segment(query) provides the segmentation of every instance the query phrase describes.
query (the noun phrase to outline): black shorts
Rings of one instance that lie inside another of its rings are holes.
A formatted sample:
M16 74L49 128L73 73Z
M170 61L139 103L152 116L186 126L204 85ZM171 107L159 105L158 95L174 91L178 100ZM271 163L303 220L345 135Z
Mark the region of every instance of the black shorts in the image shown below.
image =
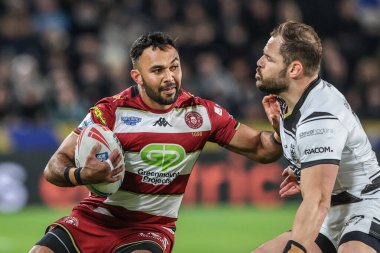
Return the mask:
M340 241L339 245L349 241L359 241L371 247L376 250L377 253L380 253L380 241L376 238L368 234L358 231L354 231L348 233L344 235ZM327 237L322 234L319 234L315 242L319 247L323 253L335 253L338 251L337 250L334 245Z

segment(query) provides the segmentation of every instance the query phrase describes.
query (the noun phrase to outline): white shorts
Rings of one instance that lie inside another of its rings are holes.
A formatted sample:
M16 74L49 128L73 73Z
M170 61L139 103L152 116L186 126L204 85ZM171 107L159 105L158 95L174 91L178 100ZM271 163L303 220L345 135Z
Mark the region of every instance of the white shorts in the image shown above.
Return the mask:
M380 199L376 199L372 200L364 200L360 202L349 204L344 204L330 207L330 208L321 228L320 233L326 236L334 245L337 248L342 237L349 232L358 231L372 236L380 240Z

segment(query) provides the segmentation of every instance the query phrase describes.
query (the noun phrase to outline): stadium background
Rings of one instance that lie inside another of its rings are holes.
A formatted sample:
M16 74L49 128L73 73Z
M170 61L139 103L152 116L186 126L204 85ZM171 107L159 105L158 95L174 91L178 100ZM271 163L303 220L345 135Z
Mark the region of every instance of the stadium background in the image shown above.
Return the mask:
M0 5L0 252L24 252L42 235L44 226L58 217L67 213L70 207L86 194L86 189L80 188L67 190L52 186L41 179L41 173L47 161L62 140L81 120L89 107L101 97L115 94L133 84L129 77L130 63L128 50L132 42L144 32L162 30L177 38L184 76L182 86L197 95L213 100L225 107L238 119L256 128L269 129L260 103L263 95L255 89L254 74L257 61L273 27L286 19L300 20L313 25L323 40L324 52L321 75L345 94L353 109L362 120L376 154L380 153L380 0L320 0L316 1L288 0L188 0L184 1L162 0L1 0ZM284 161L268 165L257 164L210 144L206 148L195 168L184 200L185 206L181 212L175 252L247 252L257 244L290 227L298 200L296 196L285 202L278 198L277 192Z

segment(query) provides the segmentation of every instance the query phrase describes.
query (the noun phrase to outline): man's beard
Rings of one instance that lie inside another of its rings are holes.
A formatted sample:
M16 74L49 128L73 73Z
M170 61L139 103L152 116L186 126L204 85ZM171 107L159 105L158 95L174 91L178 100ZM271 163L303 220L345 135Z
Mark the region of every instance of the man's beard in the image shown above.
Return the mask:
M256 84L257 88L261 91L271 94L275 94L278 95L283 92L287 91L289 86L286 79L286 68L284 68L278 75L278 77L274 78L273 77L264 79L263 78L260 72L258 72L261 78L261 80L260 78L261 84Z
M158 91L154 90L143 78L143 82L142 86L145 90L148 97L157 103L161 105L170 105L172 104L178 99L179 93L178 85L175 83L167 83L162 87L160 87ZM166 88L173 87L171 86L175 85L176 92L175 92L174 96L166 98L166 97L161 96L161 92Z

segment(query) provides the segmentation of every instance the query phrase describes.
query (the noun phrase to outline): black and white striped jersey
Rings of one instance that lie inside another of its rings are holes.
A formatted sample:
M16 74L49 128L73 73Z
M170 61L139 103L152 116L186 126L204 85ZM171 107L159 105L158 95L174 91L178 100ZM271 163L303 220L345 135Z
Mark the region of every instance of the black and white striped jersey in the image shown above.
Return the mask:
M301 170L319 164L337 164L340 166L335 185L333 191L333 195L345 192L360 198L380 198L380 170L376 156L358 118L351 109L344 96L331 84L319 78L311 83L298 102L290 115L286 115L286 106L282 100L280 102L282 110L280 123L281 129L281 136L284 153L285 158L289 161L291 166L299 178Z

